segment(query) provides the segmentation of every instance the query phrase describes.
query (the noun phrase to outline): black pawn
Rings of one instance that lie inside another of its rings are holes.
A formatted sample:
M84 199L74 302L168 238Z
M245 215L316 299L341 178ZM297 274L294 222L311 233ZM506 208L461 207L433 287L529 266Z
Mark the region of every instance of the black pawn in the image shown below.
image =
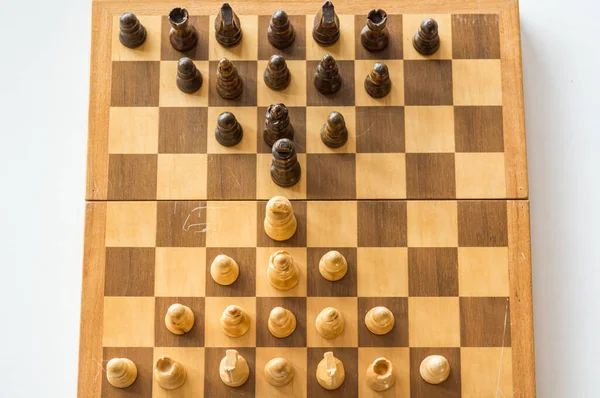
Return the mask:
M288 68L285 60L283 56L276 54L271 56L264 73L264 78L265 84L269 87L274 90L282 90L286 88L289 84L291 79L291 75Z
M374 98L381 98L386 96L390 92L391 88L391 82L387 65L382 62L377 62L371 71L365 79L364 84L365 89L370 96Z
M268 39L271 45L279 49L283 49L290 46L295 41L295 33L294 28L290 21L287 13L282 10L277 10L272 16L268 30Z
M424 55L430 55L435 53L440 48L440 40L438 32L438 23L433 19L427 17L421 24L413 37L413 46L418 52Z
M272 163L270 170L272 180L278 185L284 187L290 187L296 184L299 180L301 176L301 168L298 161L294 143L290 139L284 138L275 142L272 148Z
M183 92L191 94L199 90L201 86L203 81L202 76L200 72L196 67L191 59L186 57L182 57L178 62L176 82L179 89Z
M384 49L388 45L389 37L388 39L389 33L386 27L387 19L387 14L384 10L378 9L372 9L367 16L367 24L363 29L361 33L361 43L368 51L379 51Z
M348 131L346 127L345 120L342 114L334 111L330 113L325 124L322 127L320 133L321 139L326 146L333 148L338 148L344 145L348 138Z
M221 145L226 146L233 146L239 143L243 136L243 131L242 127L238 122L233 114L229 112L222 112L218 117L217 121L217 125L215 129L215 136L217 140Z
M266 144L270 147L278 140L285 138L292 140L294 136L294 130L291 124L287 107L281 103L277 103L269 106L266 113L265 127L263 131L263 137Z
M238 17L228 3L223 3L219 13L215 19L215 36L217 41L222 45L226 47L230 47L235 45L242 39L242 31L240 21Z
M119 41L125 46L129 48L136 48L142 45L146 38L146 30L135 15L129 11L120 16L120 22Z
M183 8L177 7L170 11L168 18L171 25L171 28L169 32L170 42L173 48L181 52L189 51L196 46L198 38L197 32L194 26L189 25L189 15L187 10Z
M338 66L334 58L329 54L325 54L318 66L313 79L313 83L318 91L324 94L331 94L336 92L341 88L342 82Z
M317 42L323 46L328 46L334 44L339 39L340 33L340 24L339 19L335 11L333 4L328 0L323 4L321 9L316 15L314 20L313 37Z

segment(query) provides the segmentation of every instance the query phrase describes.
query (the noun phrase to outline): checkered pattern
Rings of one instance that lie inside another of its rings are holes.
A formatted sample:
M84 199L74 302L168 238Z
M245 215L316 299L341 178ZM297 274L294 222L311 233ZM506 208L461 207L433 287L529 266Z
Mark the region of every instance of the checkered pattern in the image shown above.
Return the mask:
M291 19L297 33L293 47L281 51L271 47L265 38L270 16L240 15L244 35L240 44L231 48L221 47L214 38L213 16L192 16L189 21L200 32L196 49L184 54L174 51L168 40L169 25L165 16L138 16L148 31L146 43L139 49L128 49L118 42L118 16L114 17L112 48L112 79L108 142L108 200L265 200L277 194L296 199L322 200L391 199L461 199L506 198L506 191L499 25L498 15L446 15L389 15L390 45L382 52L372 55L361 46L359 36L366 19L363 15L340 15L341 33L339 41L331 47L321 48L311 37L312 15L292 15ZM290 188L277 187L269 177L271 156L262 136L266 107L275 102L283 102L289 107L303 175L298 185ZM216 65L221 56L233 60L244 82L244 93L237 100L222 100L215 90ZM327 51L337 59L344 84L338 93L328 96L318 93L311 82L319 60ZM426 59L415 51L411 42L415 30L424 17L434 17L439 23L441 49ZM268 89L261 78L269 57L276 52L284 53L292 78L290 86L279 93ZM388 63L393 89L384 99L373 99L366 94L362 82L375 61L381 59ZM339 149L328 148L319 139L319 129L333 109L344 114L349 132L348 142ZM232 111L243 126L244 137L236 147L223 147L217 143L213 133L218 114L225 110ZM202 88L193 95L181 93L175 84L176 62L183 55L191 57L205 78Z
M177 397L233 396L235 392L250 397L291 397L324 396L325 390L316 385L315 371L324 351L330 350L345 363L346 381L335 394L346 397L375 397L364 381L366 367L381 355L393 361L398 379L389 396L421 398L494 396L498 387L505 397L512 396L511 339L508 269L508 231L506 201L292 201L299 228L293 238L285 242L272 241L264 232L265 201L180 201L110 202L106 203L103 363L114 357L127 356L138 365L139 379L128 389L118 390L103 380L102 397L166 397L171 395L153 383L152 372L153 359L167 353L183 363L189 376ZM298 263L301 275L299 284L287 292L270 287L266 275L269 255L282 246L289 251ZM234 390L221 383L216 369L227 347L235 347L249 362L252 376L244 386ZM218 320L226 305L239 304L251 315L250 332L239 338L227 337L220 329ZM438 386L426 384L417 373L421 360L429 354L445 354L453 368L449 380ZM265 362L276 356L284 356L294 364L296 375L292 384L276 390L261 377ZM174 336L164 326L165 311L176 301L191 307L197 322L189 334ZM334 306L343 313L346 324L343 334L332 340L322 339L315 330L315 316L326 306ZM276 305L290 309L297 316L297 329L291 336L279 340L270 335L266 326L269 313ZM240 267L240 278L231 286L220 286L210 278L209 267L215 256L223 253L235 258ZM339 282L328 282L318 273L318 261L326 251L339 250L348 260L348 274ZM369 309L380 304L391 309L397 322L390 334L378 336L368 332L363 319Z

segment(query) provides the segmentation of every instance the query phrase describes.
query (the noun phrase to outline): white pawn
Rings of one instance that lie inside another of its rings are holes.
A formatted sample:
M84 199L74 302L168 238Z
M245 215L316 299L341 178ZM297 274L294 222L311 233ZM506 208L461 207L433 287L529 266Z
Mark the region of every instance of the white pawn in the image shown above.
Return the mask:
M267 278L271 285L277 289L282 290L288 290L296 286L299 280L299 268L290 253L284 250L279 250L271 254L267 271Z
M173 390L179 388L185 383L187 376L186 371L182 364L178 362L168 355L163 355L156 360L154 367L154 375L156 380L160 387L167 390Z
M267 235L272 239L278 241L284 241L291 238L297 230L297 221L292 208L291 202L286 198L282 196L275 196L269 200L266 206L266 214L264 222L264 228Z
M237 279L239 275L239 267L236 261L230 257L223 254L219 254L213 261L210 268L211 278L217 283L224 286L233 284Z
M177 303L170 306L165 317L165 324L168 330L172 333L178 335L182 335L190 331L194 324L194 314L192 310L188 307L181 304Z
M315 324L317 332L324 338L328 339L332 339L338 337L342 333L344 329L345 323L344 317L340 311L333 307L326 307L318 314L316 320Z
M420 366L420 374L423 379L427 382L431 384L439 384L445 381L449 377L450 371L450 367L449 363L445 357L440 355L430 355L423 360Z
M278 357L270 360L266 363L264 370L264 374L265 378L270 384L274 386L279 387L289 384L293 380L294 376L294 369L292 363L286 359Z
M268 321L268 328L271 334L275 337L280 338L284 338L292 334L295 330L297 325L297 321L295 315L290 311L282 307L275 307L270 313Z
M250 317L244 309L236 305L230 305L223 312L220 320L220 324L223 331L228 337L239 337L245 334L250 329Z
M326 279L330 281L337 281L343 278L347 272L348 266L347 261L343 255L337 251L333 250L323 255L319 262L319 271L322 276Z
M137 367L132 361L126 358L112 358L107 365L107 381L113 386L119 388L125 388L130 386L137 379Z

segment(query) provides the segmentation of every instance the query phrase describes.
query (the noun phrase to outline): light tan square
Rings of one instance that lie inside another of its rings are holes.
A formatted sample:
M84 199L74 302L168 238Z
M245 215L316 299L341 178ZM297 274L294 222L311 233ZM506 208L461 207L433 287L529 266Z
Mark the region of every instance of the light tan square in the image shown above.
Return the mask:
M215 27L214 23L216 15L209 16L209 60L219 60L222 58L227 58L230 60L256 60L258 57L258 15L238 15L243 34L239 43L232 47L225 47L218 43L215 36Z
M461 387L463 396L468 397L503 397L508 398L513 396L512 365L512 351L510 347L495 347L473 348L461 347Z
M359 247L357 250L357 280L358 296L363 297L408 297L408 261L407 248L387 248Z
M205 287L206 269L205 248L193 248L157 247L155 253L155 296L160 297L200 297L205 296Z
M413 201L407 203L407 241L409 247L458 247L458 239L457 203L453 201Z
M353 201L312 201L307 203L307 241L309 247L357 247L357 203Z
M154 247L156 240L156 228L157 206L156 202L107 202L105 241L106 247Z
M112 37L112 61L158 61L161 57L161 16L138 16L139 21L146 28L146 39L140 47L133 49L127 47L122 44L119 39L119 25L120 15L113 16Z
M338 15L340 26L340 37L332 46L322 46L314 40L312 33L315 15L306 15L306 60L321 60L325 54L331 54L335 60L354 60L355 56L355 38L354 15Z
M206 247L255 247L257 240L257 207L256 202L242 201L216 201L207 203L207 224Z
M410 367L409 348L385 347L379 347L375 348L367 347L359 347L358 352L358 378L359 398L406 398L410 397ZM395 384L389 389L383 392L376 392L369 387L366 382L366 371L373 362L382 356L392 362L393 372L396 378Z
M504 153L455 153L456 189L457 198L477 199L492 198L502 198L506 197L505 167Z
M256 296L263 297L305 297L307 294L307 248L274 248L256 247ZM285 291L274 288L269 282L267 276L267 271L269 263L269 256L277 250L285 250L291 254L299 268L300 276L298 284L292 289Z
M356 60L354 63L355 71L354 75L355 81L355 102L356 106L400 106L404 105L404 83L403 60ZM372 70L375 62L385 62L388 67L391 83L391 91L383 98L373 98L367 93L364 87L364 82L366 77Z
M257 114L256 107L237 107L233 108L217 107L208 107L207 153L223 153L228 154L251 153L253 154L257 152ZM215 134L215 129L217 125L218 116L224 112L232 112L238 122L242 126L243 132L242 140L237 145L229 147L221 145L216 139Z
M306 61L300 60L286 60L287 65L290 72L291 78L289 85L283 90L279 91L273 90L266 85L264 81L264 73L269 61L258 61L257 68L257 96L258 106L267 106L279 102L284 104L289 107L295 107L306 106L307 99L306 98Z
M452 59L452 23L450 14L405 14L402 16L403 32L403 45L404 59L416 60L429 59ZM413 47L413 37L421 23L426 18L434 18L438 24L438 32L440 39L440 47L437 52L431 55L422 55Z
M155 301L154 297L104 297L103 347L154 347L154 323Z
M356 153L356 190L358 199L406 199L406 172L405 155L400 153Z
M508 268L508 248L504 247L460 247L458 250L459 296L500 297L508 297L510 294Z
M108 150L110 154L154 154L158 152L159 108L149 107L111 107L109 117Z
M501 60L452 60L454 105L502 105Z
M405 140L407 153L430 153L451 152L455 152L454 115L454 111L452 106L411 106L405 108Z
M354 107L332 106L324 106L322 107L307 107L306 114L306 149L307 153L356 153L356 115ZM322 127L326 122L331 112L335 111L341 113L344 118L348 132L348 140L341 148L331 148L325 145L321 140L320 133Z
M307 397L307 349L303 347L297 348L265 347L256 347L256 397L283 398L302 398ZM263 375L264 368L267 362L272 359L278 357L282 357L290 361L294 369L294 379L288 384L281 387L275 387L268 383L266 379Z
M206 199L207 195L207 154L158 154L157 177L157 198L160 200L165 199L169 200L182 199Z
M198 397L204 396L205 362L205 349L201 347L157 347L154 350L154 363L161 355L169 355L175 360L181 363L185 369L187 375L185 383L179 388L175 390L167 390L160 387L154 377L153 379L152 398L175 398Z
M161 61L160 66L159 106L163 107L205 107L208 105L209 69L208 61L193 61L197 68L201 73L203 80L202 85L199 90L192 94L184 93L178 88L176 83L177 67L178 61Z
M256 346L256 297L205 297L205 347L252 347ZM241 307L249 314L251 321L250 328L247 333L239 337L230 337L225 334L221 328L220 321L223 311L230 305L236 305Z
M307 297L307 343L308 347L356 347L358 344L358 320L357 297ZM341 335L333 339L326 339L320 336L316 329L316 317L325 307L333 307L340 311L344 319L344 330Z
M296 154L301 167L301 176L299 181L293 187L281 187L274 183L270 174L270 169L272 161L272 154L257 154L257 198L260 200L268 200L275 196L283 196L289 199L306 199L307 196L306 191L306 154Z
M460 347L460 320L459 297L409 297L409 347Z

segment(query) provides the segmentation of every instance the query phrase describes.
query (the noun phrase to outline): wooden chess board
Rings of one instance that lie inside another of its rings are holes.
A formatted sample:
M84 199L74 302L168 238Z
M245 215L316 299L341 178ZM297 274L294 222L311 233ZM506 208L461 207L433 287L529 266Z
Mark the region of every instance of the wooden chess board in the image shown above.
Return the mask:
M334 3L341 25L340 41L332 47L322 48L311 38L312 21L322 2L230 2L240 18L244 35L240 45L227 49L215 42L213 24L220 2L93 1L93 26L88 173L79 383L79 397L223 397L227 396L262 397L535 397L528 198L518 11L517 1L426 1L415 3L384 1ZM261 139L267 105L281 101L289 107L303 175L293 188L280 188L269 179L270 150ZM262 226L266 201L277 194L291 198L298 223L298 231L291 240L279 243L267 237ZM274 290L265 279L269 254L284 246L300 264L301 281L292 291ZM167 13L175 6L185 6L200 36L196 49L182 55L169 45ZM390 46L375 56L360 45L360 32L371 8L382 8L389 14ZM153 359L167 353L184 364L189 378L181 389L166 393L152 379ZM228 388L220 381L217 370L226 347L234 347L250 362L250 380L240 388ZM244 81L244 94L233 102L219 98L214 87L216 64L223 55L233 61ZM319 95L310 81L319 59L327 52L336 58L344 81L342 90L332 96ZM279 52L265 40L270 14L280 7L288 13L297 32L294 46ZM314 373L324 351L331 349L345 363L346 379L340 390L328 391L318 386ZM366 367L378 356L386 356L396 367L398 383L384 394L374 392L364 383ZM437 19L442 46L434 56L423 57L412 48L411 37L424 17ZM222 311L228 304L238 304L251 313L251 330L240 338L225 337L217 323ZM276 52L284 54L293 77L290 86L280 93L269 90L261 79L269 56ZM330 111L340 111L346 119L350 140L340 149L324 147L317 134ZM149 33L144 45L134 51L118 42L118 17L127 10L135 13ZM109 385L103 370L112 357L128 357L137 364L138 380L122 391ZM392 81L392 93L378 101L366 95L362 82L376 59L387 63ZM231 110L244 128L244 139L235 147L220 147L213 135L218 113ZM326 306L338 307L346 319L346 331L333 341L323 339L315 332L315 315ZM200 91L192 95L181 93L175 85L176 62L181 56L191 57L205 79ZM194 310L197 325L185 336L170 335L163 322L166 309L176 301ZM265 362L276 356L286 356L297 369L292 384L278 389L268 384L262 374ZM297 315L298 328L290 337L277 340L265 328L269 311L280 304ZM426 384L419 375L419 363L429 354L446 355L452 368L450 379L439 385ZM318 274L317 263L322 254L334 248L348 259L349 273L339 282L328 282ZM231 286L216 285L207 270L217 254L228 254L240 264L240 278ZM365 328L364 314L378 304L393 310L397 324L389 335L375 336Z

